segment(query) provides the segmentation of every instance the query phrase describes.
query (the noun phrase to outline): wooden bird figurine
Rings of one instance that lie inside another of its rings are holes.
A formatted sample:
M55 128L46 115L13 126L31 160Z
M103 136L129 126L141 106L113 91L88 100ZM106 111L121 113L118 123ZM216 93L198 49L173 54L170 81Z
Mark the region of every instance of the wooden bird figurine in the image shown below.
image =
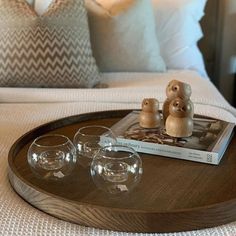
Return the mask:
M192 103L192 114L191 112L192 118L194 113L193 105L192 100L191 102L190 97L192 92L191 90L191 86L189 84L176 80L171 80L166 88L166 94L167 98L164 103L162 109L164 124L169 114L169 106L172 100L178 97L183 99L186 100L190 100L190 104L191 103Z
M146 128L155 128L160 126L161 121L161 117L159 111L158 112L159 107L159 103L157 99L153 98L144 98L142 102L142 110L139 117L139 123L141 127Z
M170 113L166 120L165 129L166 127L166 133L171 136L174 137L180 138L181 137L188 137L192 135L193 127L193 120L191 115L192 111L192 106L189 100L184 100L180 98L175 98L170 104L169 109L169 113Z

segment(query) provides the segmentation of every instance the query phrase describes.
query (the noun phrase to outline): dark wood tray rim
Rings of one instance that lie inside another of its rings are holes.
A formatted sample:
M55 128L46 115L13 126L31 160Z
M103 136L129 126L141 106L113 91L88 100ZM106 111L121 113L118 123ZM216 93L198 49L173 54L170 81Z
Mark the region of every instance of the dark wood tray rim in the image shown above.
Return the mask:
M69 121L74 120L72 121L76 122L76 118L82 118L78 121L88 120L85 119L87 114L95 115L99 115L99 118L105 118L108 113L110 113L110 118L114 117L118 117L117 113L127 114L126 113L133 111L133 109L125 109L123 110L116 110L102 111L86 113L82 113L78 115L74 115L67 117L60 118L41 125L27 132L16 140L11 147L8 156L8 163L12 170L14 170L14 174L23 182L35 190L35 186L30 183L23 178L18 172L14 166L11 158L15 154L18 143L23 141L24 144L31 140L31 134L39 130L43 130L43 132L40 132L39 135L45 133L52 124L57 124L54 128L58 128L62 127L67 124L73 124L71 122L67 122L61 126L63 120L67 119ZM167 214L170 213L183 213L193 211L198 211L210 209L218 207L222 205L228 204L229 205L236 204L236 198L230 200L218 203L200 207L194 207L190 209L180 209L168 211L151 211L153 210L147 211L140 210L126 209L130 212L136 212L148 214L163 213ZM91 206L96 206L96 208L102 209L106 210L111 208L98 205L86 203L82 203L82 205ZM69 202L78 204L78 202L71 200L69 200L59 196L56 197ZM52 197L56 196L42 189L40 189L41 192ZM111 209L118 212L124 210L117 208L113 208ZM212 117L206 116L196 115L206 118L210 118ZM114 111L116 112L114 115ZM206 165L205 163L202 165Z

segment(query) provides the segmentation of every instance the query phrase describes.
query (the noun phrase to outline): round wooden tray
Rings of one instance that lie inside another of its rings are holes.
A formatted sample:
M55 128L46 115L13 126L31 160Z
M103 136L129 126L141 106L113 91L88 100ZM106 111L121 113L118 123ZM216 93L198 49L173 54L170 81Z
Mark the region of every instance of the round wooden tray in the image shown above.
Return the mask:
M89 174L89 169L78 165L70 177L58 182L43 181L34 176L27 163L27 150L34 138L47 133L61 133L72 139L78 128L86 125L99 124L110 126L130 112L130 110L120 110L91 113L64 118L41 126L29 132L16 141L9 153L9 176L11 184L18 194L35 207L58 218L83 225L104 229L133 232L169 232L184 231L216 226L236 220L236 137L233 138L219 166L210 165L164 157L141 154L144 172L140 183L134 191L127 195L117 197L107 195L95 187Z

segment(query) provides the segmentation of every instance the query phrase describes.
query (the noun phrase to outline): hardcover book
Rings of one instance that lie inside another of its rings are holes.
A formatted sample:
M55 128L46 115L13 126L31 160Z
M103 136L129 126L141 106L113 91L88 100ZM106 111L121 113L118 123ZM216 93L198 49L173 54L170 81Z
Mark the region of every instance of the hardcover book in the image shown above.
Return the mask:
M161 127L148 129L140 127L139 120L140 111L133 111L126 116L111 127L112 130L116 136L118 144L127 145L132 147L138 152L157 155L193 161L218 165L230 141L233 134L234 124L224 121L211 118L198 117L194 117L194 127L192 135L186 138L175 138L166 134L164 125L159 126Z

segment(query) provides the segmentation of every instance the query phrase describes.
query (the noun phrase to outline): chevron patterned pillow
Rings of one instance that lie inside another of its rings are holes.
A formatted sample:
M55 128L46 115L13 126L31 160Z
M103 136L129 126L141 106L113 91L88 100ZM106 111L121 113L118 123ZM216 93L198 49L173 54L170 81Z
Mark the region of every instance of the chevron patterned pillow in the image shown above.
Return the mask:
M94 58L93 58L90 44L89 31L87 19L87 15L83 0L53 0L44 14L39 16L31 6L24 0L0 0L0 86L15 87L41 87L74 88L93 87L99 83L99 73Z

